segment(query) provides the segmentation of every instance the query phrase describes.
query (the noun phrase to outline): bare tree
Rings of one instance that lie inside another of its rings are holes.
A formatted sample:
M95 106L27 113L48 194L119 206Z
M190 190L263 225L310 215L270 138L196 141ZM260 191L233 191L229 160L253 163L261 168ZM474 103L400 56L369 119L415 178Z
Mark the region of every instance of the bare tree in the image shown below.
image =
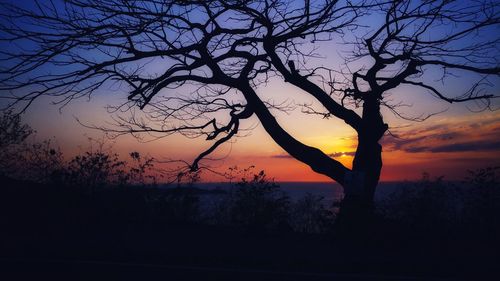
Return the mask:
M213 144L188 166L193 171L200 168L200 161L241 131L240 122L255 114L273 140L293 157L344 186L347 201L358 210L370 210L382 166L380 140L388 128L380 112L380 107L389 104L383 99L386 92L401 85L410 85L431 91L435 96L448 102L487 101L495 96L487 92L483 84L489 76L498 76L498 36L480 40L473 38L488 28L498 27L499 19L494 1L478 1L465 5L459 1L390 1L386 2L321 0L255 0L251 1L229 0L200 1L67 0L38 2L32 9L3 3L2 16L2 42L10 44L1 54L2 66L0 80L2 97L12 99L11 106L20 106L24 109L40 96L53 96L59 104L63 105L78 97L89 96L108 82L119 81L128 89L128 102L113 109L132 113L126 117L116 117L117 127L105 129L113 133L149 134L159 138L176 132L191 137L203 136ZM358 133L358 145L351 170L320 150L300 142L283 129L272 114L271 108L281 108L256 95L256 88L275 75L312 96L324 107L325 113L305 108L307 112L342 119ZM341 38L345 33L354 34L359 19L370 13L381 15L386 20L364 36L359 36L353 50L353 59L368 57L371 65L353 72L346 83L334 83L328 79L329 88L322 87L315 79L323 68L313 68L307 65L307 59L315 54L310 49L317 42ZM432 66L443 68L446 77L456 70L476 73L483 76L466 94L448 96L419 78ZM363 109L359 115L354 109L359 106Z
M498 93L488 93L488 76L498 76L500 72L500 63L496 55L500 48L498 34L490 31L499 28L498 8L494 1L472 1L466 4L460 1L394 1L388 5L381 6L386 20L372 32L360 39L356 49L353 53L352 60L368 57L373 61L369 66L353 72L350 77L348 86L337 89L342 92L342 101L348 99L357 104L362 103L362 118L358 130L358 146L353 163L353 171L360 172L363 180L362 196L371 202L382 168L381 147L378 142L389 127L383 120L380 110L380 106L386 106L398 116L405 118L397 109L397 105L391 104L387 101L386 94L391 90L403 85L409 85L421 88L431 93L437 98L450 103L472 101L480 102L484 109L489 108L491 99L498 97ZM450 77L456 75L473 73L479 76L472 86L461 93L448 93L447 89L439 90L428 82L437 79L430 79L424 75L431 71L443 73L439 79L443 82ZM419 119L424 120L432 114ZM415 120L420 118L409 118Z

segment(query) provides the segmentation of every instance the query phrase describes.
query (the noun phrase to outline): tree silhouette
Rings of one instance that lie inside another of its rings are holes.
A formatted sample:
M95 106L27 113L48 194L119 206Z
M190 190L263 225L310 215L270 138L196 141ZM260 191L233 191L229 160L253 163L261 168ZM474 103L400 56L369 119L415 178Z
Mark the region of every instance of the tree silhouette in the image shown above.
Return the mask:
M27 125L22 123L20 116L13 113L12 110L7 110L0 115L0 175L2 176L9 173L13 169L12 160L18 157L19 148L28 137L33 134L33 130Z
M2 3L2 42L9 44L1 53L2 64L0 82L3 98L12 99L10 106L19 106L23 111L39 96L54 96L58 104L63 105L76 98L90 96L103 85L118 81L128 89L128 101L114 109L132 113L126 117L115 117L117 127L105 129L116 134L150 134L157 137L178 133L191 137L203 136L213 144L189 165L191 171L199 170L202 159L239 133L241 121L255 115L275 142L294 158L310 166L316 172L327 176L344 186L346 202L354 202L355 209L370 209L382 166L380 140L388 128L380 112L381 106L387 106L399 114L396 107L384 99L386 92L402 85L409 85L429 91L438 98L448 102L481 101L487 106L494 95L487 92L486 78L499 75L498 50L498 35L477 39L484 31L499 25L498 8L493 1L475 1L465 4L460 1L336 1L229 0L197 1L66 0L62 1L38 2L31 8ZM315 147L308 146L291 136L277 121L269 109L283 109L256 94L256 89L275 76L310 95L324 107L324 113L306 105L304 112L342 119L358 133L358 145L351 170ZM336 82L324 74L322 87L315 78L325 71L324 67L312 68L305 62L315 54L309 48L319 42L339 39L344 35L356 37L349 61L368 57L368 66L349 73L326 70L330 74L340 74L346 78L346 82ZM464 93L447 93L426 82L423 77L433 66L443 71L442 80L459 71L477 73L481 78ZM381 14L385 20L365 35L355 31L361 18ZM179 90L190 95L178 95Z

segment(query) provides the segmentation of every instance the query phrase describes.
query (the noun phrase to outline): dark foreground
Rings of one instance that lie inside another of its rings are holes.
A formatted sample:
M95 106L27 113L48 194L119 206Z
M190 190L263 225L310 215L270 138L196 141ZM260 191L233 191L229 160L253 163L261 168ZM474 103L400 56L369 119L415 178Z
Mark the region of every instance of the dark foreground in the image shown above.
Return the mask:
M472 249L447 241L426 246L414 241L403 242L399 239L397 248L394 242L364 241L357 245L336 240L331 237L306 235L245 233L240 231L184 226L170 228L114 231L106 228L96 231L32 233L15 237L2 237L1 256L2 274L9 274L13 277L58 277L76 279L92 279L103 274L112 277L173 277L177 280L200 280L199 277L212 277L217 279L238 280L462 280L493 279L498 272L498 254L492 249ZM414 247L415 242L420 248Z
M121 280L125 279L144 280L154 279L171 280L338 280L343 281L374 280L400 280L404 281L417 280L468 280L460 278L438 278L427 276L422 277L408 276L399 276L378 274L354 273L309 272L266 270L243 268L181 266L162 264L142 264L126 262L88 261L54 260L9 260L1 264L7 268L8 280L33 279L42 277L72 280L89 280L100 279Z
M132 203L143 193L138 191L89 198L77 193L44 189L39 186L25 184L21 187L11 182L8 187L4 187L1 199L0 272L2 280L56 278L70 280L132 279L195 280L498 280L499 268L498 244L496 238L487 233L464 228L462 233L425 231L405 228L383 221L375 223L362 233L342 233L334 231L320 234L307 234L294 232L287 229L265 229L242 227L231 225L211 225L185 220L161 219L157 216L145 215L139 204ZM123 207L124 203L130 204L135 208Z

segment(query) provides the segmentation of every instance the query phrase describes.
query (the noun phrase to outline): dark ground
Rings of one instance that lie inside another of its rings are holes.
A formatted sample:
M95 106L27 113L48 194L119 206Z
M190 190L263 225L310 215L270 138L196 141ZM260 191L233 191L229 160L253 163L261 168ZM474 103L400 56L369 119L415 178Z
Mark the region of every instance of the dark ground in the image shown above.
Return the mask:
M210 280L497 280L500 269L497 239L472 235L473 230L462 233L423 233L381 224L366 229L365 233L340 234L335 232L322 234L303 234L282 230L267 231L229 226L211 225L182 221L171 221L145 215L140 203L130 205L135 208L122 206L139 198L144 191L137 190L112 195L88 196L81 193L14 181L9 181L2 187L1 206L0 263L2 280L59 278L69 280L123 279Z

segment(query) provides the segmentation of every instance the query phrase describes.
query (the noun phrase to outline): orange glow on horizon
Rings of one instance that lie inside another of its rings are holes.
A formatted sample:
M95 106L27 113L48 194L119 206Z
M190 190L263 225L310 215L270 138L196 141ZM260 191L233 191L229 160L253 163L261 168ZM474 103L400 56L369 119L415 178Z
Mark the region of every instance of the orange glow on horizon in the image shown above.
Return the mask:
M425 122L408 124L389 118L388 123L394 124L391 133L399 137L386 136L382 139L383 149L383 168L381 181L391 181L414 180L421 178L422 172L428 172L433 176L446 175L445 179L461 180L467 169L500 165L500 112L470 113L464 116L448 114L437 116ZM248 136L237 138L233 143L222 145L211 157L217 161L204 161L217 171L224 172L228 167L235 166L244 168L255 165L255 171L264 170L269 177L279 181L293 181L320 182L331 181L328 177L315 173L306 165L288 156L269 136L254 117L246 121L246 128L254 128ZM103 109L82 110L87 107L96 108L96 104L90 105L74 103L60 113L54 110L32 111L25 120L37 130L37 140L54 138L68 159L88 148L86 138L91 137L97 138L102 137L102 132L83 128L74 120L73 113L89 125L110 117ZM311 116L299 114L286 115L277 112L277 119L290 134L305 144L318 148L347 167L351 167L357 141L354 131L338 119L326 120ZM143 143L130 136L125 136L109 141L113 149L125 159L132 150L160 159L182 159L190 162L202 151L209 147L211 143L202 139L188 139L176 134L156 141ZM224 181L225 179L214 174L204 173L202 181Z

